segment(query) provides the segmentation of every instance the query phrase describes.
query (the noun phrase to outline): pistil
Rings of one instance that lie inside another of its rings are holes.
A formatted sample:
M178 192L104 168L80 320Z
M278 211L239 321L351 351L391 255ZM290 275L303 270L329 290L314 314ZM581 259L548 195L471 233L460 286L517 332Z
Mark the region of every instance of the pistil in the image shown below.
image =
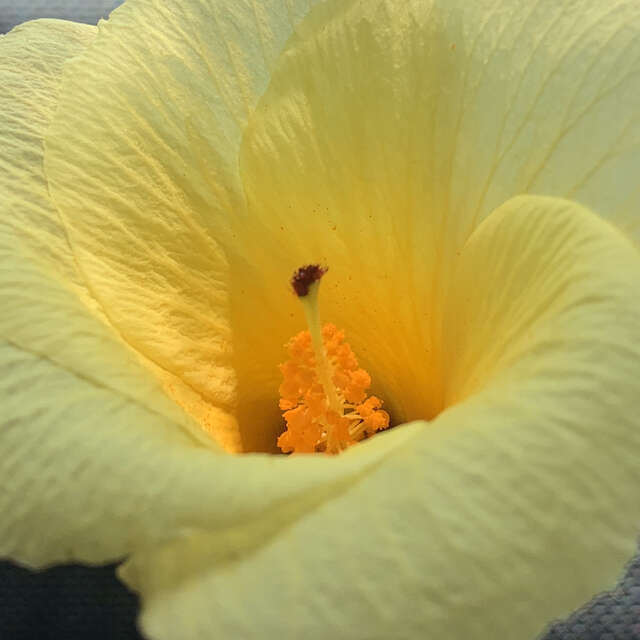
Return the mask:
M322 336L318 301L320 280L319 278L307 287L307 295L298 297L302 303L309 332L311 337L315 359L315 367L330 409L341 418L344 414L343 402L340 398L333 382L333 369L328 359ZM327 452L333 452L337 445L332 436L333 428L327 424Z

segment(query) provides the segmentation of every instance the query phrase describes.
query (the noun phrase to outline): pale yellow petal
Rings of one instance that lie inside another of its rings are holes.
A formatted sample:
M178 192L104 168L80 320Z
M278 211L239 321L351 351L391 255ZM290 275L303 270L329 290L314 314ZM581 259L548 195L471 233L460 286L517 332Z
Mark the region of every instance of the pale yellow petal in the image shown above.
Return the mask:
M285 294L284 284L297 266L318 261L330 266L321 300L324 318L345 328L350 342L399 421L432 417L442 408L442 313L450 289L456 254L487 213L511 197L526 192L573 198L623 225L632 217L639 222L640 191L636 174L640 161L640 11L638 2L583 0L569 4L544 0L416 1L376 0L364 2L333 0L314 9L286 48L245 134L241 159L242 179L250 208L236 222L237 243L228 249L232 274L252 295L233 297L234 327L248 338L238 347L249 366L238 368L241 404L265 415L274 397L255 398L254 388L276 387L280 344L304 323L294 298ZM256 331L255 301L264 310ZM278 338L265 344L262 331Z
M99 27L99 34L90 50L67 67L58 112L47 138L46 168L51 195L62 215L79 268L114 326L133 347L164 370L173 373L212 405L229 411L236 406L236 382L232 359L232 332L228 321L229 291L227 262L217 242L229 219L243 205L237 175L238 149L243 128L268 80L270 68L291 32L315 0L226 1L222 2L141 0L126 3Z
M218 532L194 531L177 540L132 555L120 575L143 596L142 628L152 640L232 637L366 640L430 638L504 638L530 640L550 622L614 583L635 546L640 515L640 417L640 256L620 233L589 211L563 200L529 197L509 201L483 222L462 249L456 264L455 287L446 303L444 352L449 360L443 386L456 401L431 422L405 426L360 445L339 457L343 459L408 432L406 440L351 488L332 497L275 533L265 521L260 544L246 544L259 524Z
M119 557L146 538L161 538L170 525L179 526L180 512L165 506L164 489L183 450L202 455L196 441L185 432L202 433L165 394L141 360L108 324L78 275L63 227L49 200L42 170L42 137L55 109L59 77L65 61L84 50L96 32L91 26L55 21L39 21L26 24L0 39L0 140L0 297L3 303L0 318L0 440L0 553L33 565L75 559L98 561ZM212 440L206 437L207 447L216 448Z
M212 439L200 437L202 432L162 390L159 383L173 387L172 393L202 421L224 426L232 419L213 407L200 404L183 384L154 368L122 339L85 285L56 212L48 200L42 168L42 135L56 106L59 75L67 58L80 52L93 36L95 30L85 26L46 21L27 24L0 40L0 75L5 91L0 93L0 191L0 295L3 305L0 330L0 555L35 567L64 561L107 562L187 529L230 529L270 514L277 530L297 515L345 488L391 450L384 441L349 458L331 460L261 456L233 457L218 452ZM401 431L394 441L399 444L407 434Z
M36 567L68 561L97 562L112 561L190 529L225 530L267 520L274 532L289 525L292 519L348 486L389 452L391 447L383 441L353 457L340 459L317 458L313 459L266 456L228 456L199 445L181 429L180 417L165 417L158 392L134 368L119 361L119 381L134 390L132 397L106 385L100 377L86 378L41 354L4 342L0 344L0 396L3 408L0 436L0 478L3 484L0 493L0 555ZM243 539L246 545L255 545L263 536L264 527L257 526ZM86 351L84 355L99 365L104 352ZM76 342L84 336L72 335ZM95 342L87 339L94 350Z
M42 164L42 137L57 103L57 84L63 63L70 57L82 52L95 36L95 27L51 20L23 24L8 35L0 36L1 57L0 78L2 85L0 119L0 202L3 208L2 229L15 234L20 227L21 244L35 254L41 254L43 260L56 261L64 277L74 278L76 273L71 260L64 257L68 252L68 245L57 214L49 202ZM20 200L20 207L13 207L9 215L8 201L12 199ZM37 227L40 235L34 239L30 227Z
M47 163L53 195L67 222L78 262L110 319L132 345L159 366L176 374L212 406L236 409L245 450L271 450L281 424L275 408L281 345L303 320L285 286L291 271L305 261L326 261L332 269L332 296L324 306L325 316L343 326L379 388L389 389L397 420L431 417L439 411L440 325L444 293L450 284L452 257L486 213L509 197L524 191L575 197L605 215L626 221L640 197L633 178L637 151L637 6L627 0L610 7L594 0L582 0L570 9L552 2L468 3L331 1L312 8L312 2L165 2L141 0L125 4L104 27L94 48L68 72L63 103L49 140ZM352 320L363 316L372 319L362 331ZM375 369L378 358L392 363L383 371ZM106 250L99 239L107 233L113 239ZM237 159L241 135L245 137L243 157ZM425 365L410 356L429 353ZM233 329L225 324L230 310ZM266 89L257 113L253 109Z
M80 274L68 242L67 232L48 196L48 187L43 172L43 137L57 106L60 75L65 62L84 51L95 35L96 29L90 26L54 20L42 20L22 25L0 40L2 56L2 84L0 134L3 144L0 154L0 200L2 204L1 233L4 268L1 273L5 311L0 318L2 337L19 347L54 357L62 366L88 378L110 379L109 384L119 385L121 355L95 363L86 357L89 335L101 345L115 344L119 354L125 346L94 299ZM169 415L177 415L172 403L159 397L156 409L168 407ZM135 396L136 388L122 384L119 389ZM156 373L169 383L175 382L161 372ZM77 332L80 342L76 345L70 337Z

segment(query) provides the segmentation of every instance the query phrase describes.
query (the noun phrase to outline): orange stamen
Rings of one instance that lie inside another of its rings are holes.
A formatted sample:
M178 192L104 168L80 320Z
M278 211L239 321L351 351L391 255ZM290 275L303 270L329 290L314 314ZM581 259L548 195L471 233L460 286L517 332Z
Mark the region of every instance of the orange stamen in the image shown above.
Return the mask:
M280 387L280 404L286 424L286 430L278 439L278 446L285 452L304 453L321 452L335 454L389 426L389 414L381 409L382 401L375 396L367 396L367 390L372 383L368 373L358 366L358 361L349 344L344 341L344 333L331 324L326 324L320 329L317 301L318 282L326 270L310 265L299 270L294 277L294 288L304 303L309 329L294 336L286 345L289 358L280 368L284 379ZM303 288L299 285L301 277L310 275L314 279Z

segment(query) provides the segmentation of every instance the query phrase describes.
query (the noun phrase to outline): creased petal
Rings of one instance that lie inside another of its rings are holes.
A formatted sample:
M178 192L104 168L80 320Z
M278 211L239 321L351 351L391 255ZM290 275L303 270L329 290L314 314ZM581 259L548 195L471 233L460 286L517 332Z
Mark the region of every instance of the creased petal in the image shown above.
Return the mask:
M190 529L228 530L267 519L272 532L288 525L291 520L344 489L408 437L404 431L344 459L231 456L222 453L163 391L159 383L173 387L185 404L198 404L181 382L153 369L115 330L78 271L57 213L47 198L47 186L42 173L42 135L56 106L59 76L65 60L81 51L95 34L92 27L43 20L25 25L0 40L0 75L4 91L0 93L0 137L6 144L0 150L0 295L3 302L0 327L0 555L34 566L69 561L101 562L115 560L134 550ZM217 409L198 406L192 411L219 427L234 421ZM256 526L246 540L251 544L262 536L264 527Z
M228 249L232 271L244 270L251 294L233 298L234 327L247 338L240 346L251 366L240 372L240 390L274 385L279 346L303 322L297 303L272 284L286 282L291 272L303 263L322 262L331 268L322 300L323 315L341 327L395 415L401 421L430 418L442 408L442 318L457 253L483 218L509 198L525 192L573 198L624 226L632 218L639 225L640 192L636 175L640 160L640 12L638 2L583 0L569 4L544 0L399 2L392 0L364 2L333 0L314 9L288 44L244 135L240 166L249 211L237 219L237 244ZM256 330L254 301L266 312ZM264 414L274 398L265 398L253 411ZM262 330L278 338L265 344ZM249 266L243 263L243 254L252 256Z
M459 390L457 401L434 420L394 430L411 432L405 442L347 491L333 497L249 551L241 546L247 531L239 527L225 537L201 531L134 555L122 569L123 578L144 596L143 629L152 639L239 637L378 639L448 638L533 638L553 617L562 615L614 582L634 548L639 518L640 448L638 401L640 394L640 258L630 242L600 218L570 201L524 196L510 201L490 215L469 238L456 263L456 288L448 302L445 354L451 359L445 387ZM393 432L353 448L365 449Z
M0 138L4 142L0 152L0 296L3 302L0 317L0 512L0 553L34 565L72 559L99 561L120 556L145 538L165 535L163 530L180 520L179 512L163 511L163 487L175 470L181 447L188 452L200 449L185 429L197 436L202 433L164 393L147 367L112 328L84 285L75 264L56 211L49 202L42 168L42 137L56 106L58 81L64 62L85 49L95 35L95 27L57 21L39 21L26 24L0 39ZM216 448L212 440L206 437L207 447ZM221 423L230 418L216 416Z
M359 194L372 188L368 203L379 197L381 205L427 206L437 218L445 214L455 220L454 237L466 236L476 223L511 196L526 192L565 197L580 201L600 213L620 220L631 214L636 224L640 193L635 180L640 138L640 7L632 0L605 3L583 0L568 5L547 0L397 2L383 0L366 3L330 1L304 21L299 36L291 42L275 70L248 148L251 154L261 145L273 162L263 162L263 179L291 205L310 187L314 189L305 202L318 204L316 215L322 218L330 198L348 198L338 189L354 182ZM272 197L266 203L286 220L292 214ZM331 207L334 223L349 215L342 207ZM309 215L308 207L293 214ZM283 158L273 163L275 150Z
M232 409L237 403L228 310L229 284L228 264L217 242L229 218L242 204L237 176L237 158L242 130L267 82L271 65L295 26L314 0L224 1L193 0L176 2L144 0L125 3L100 29L92 49L69 65L64 77L59 110L47 138L46 169L52 197L61 212L78 265L110 319L130 344L162 368L171 371L217 408Z
M428 381L439 379L441 295L448 288L450 260L482 218L507 198L524 191L575 197L599 212L625 222L636 209L637 121L638 7L627 0L611 7L589 0L569 6L549 1L523 2L341 2L212 2L204 0L179 3L140 0L126 4L103 28L95 47L68 74L60 114L49 137L47 163L52 193L67 222L78 262L110 318L130 343L160 366L175 373L208 402L223 408L237 407L244 449L269 450L280 427L274 397L281 343L298 327L300 317L283 287L292 270L304 262L323 259L340 278L328 315L354 335L348 319L367 314L379 323L353 345L369 367L379 353L366 354L366 344L383 343L390 328L381 320L397 315L395 327L417 326L409 338L382 355L402 362L415 351L432 354L428 364L405 375L395 365L373 377L395 396L413 379L424 392L393 407L401 420L433 416L441 391ZM238 180L238 146L243 135L242 184ZM113 240L106 249L95 238L108 234ZM266 88L258 113L252 111ZM233 333L224 321L230 311Z

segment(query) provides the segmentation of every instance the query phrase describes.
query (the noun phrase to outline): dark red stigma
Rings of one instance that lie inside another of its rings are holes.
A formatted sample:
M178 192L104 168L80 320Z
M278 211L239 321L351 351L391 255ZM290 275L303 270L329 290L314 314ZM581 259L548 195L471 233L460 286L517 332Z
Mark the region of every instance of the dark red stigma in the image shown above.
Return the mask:
M315 282L321 279L328 269L327 267L322 267L319 265L316 264L312 265L306 265L299 268L293 275L291 282L293 289L297 296L302 297L308 295L309 287Z

